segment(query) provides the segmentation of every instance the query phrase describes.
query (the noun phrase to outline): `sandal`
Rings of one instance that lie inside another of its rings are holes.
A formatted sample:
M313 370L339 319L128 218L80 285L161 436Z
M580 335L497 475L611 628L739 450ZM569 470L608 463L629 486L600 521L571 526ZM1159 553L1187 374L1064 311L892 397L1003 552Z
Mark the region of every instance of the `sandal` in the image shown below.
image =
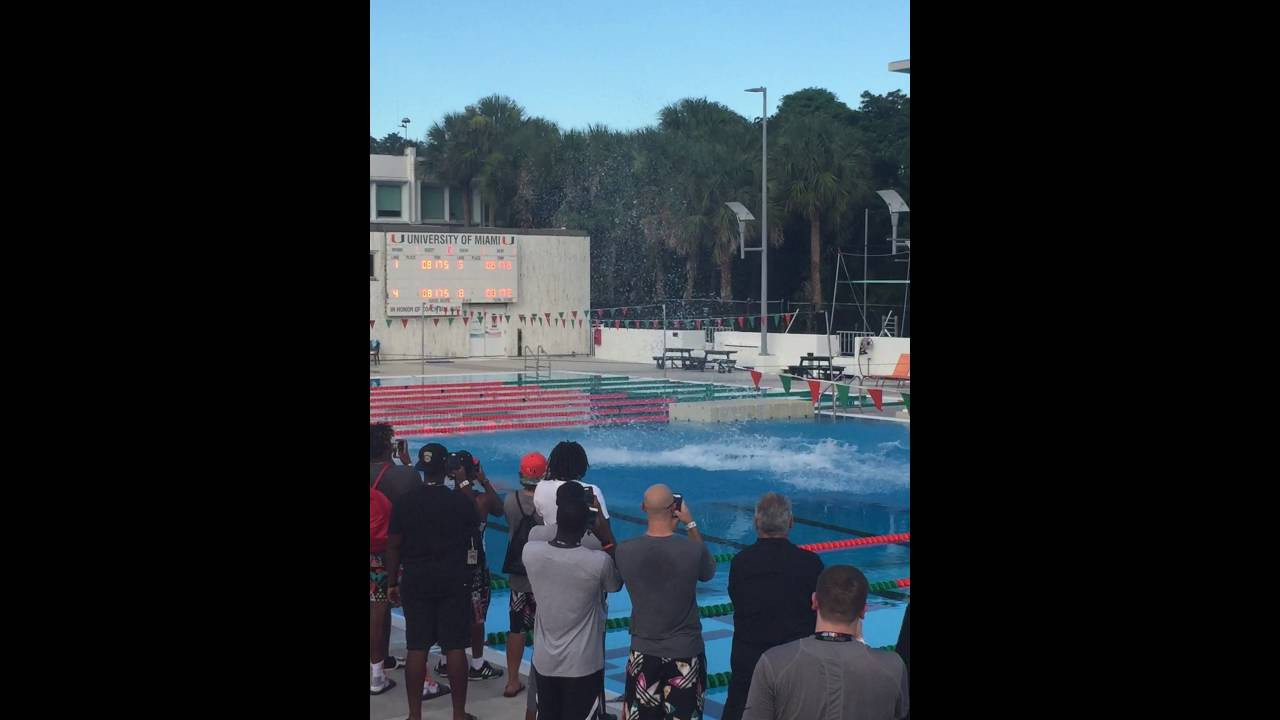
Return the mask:
M521 683L516 691L513 693L508 694L504 689L503 693L503 697L509 698L514 697L525 690L526 690L526 684Z
M437 683L437 689L434 693L426 691L428 690L425 684L423 688L422 700L426 701L447 695L451 693L451 687Z

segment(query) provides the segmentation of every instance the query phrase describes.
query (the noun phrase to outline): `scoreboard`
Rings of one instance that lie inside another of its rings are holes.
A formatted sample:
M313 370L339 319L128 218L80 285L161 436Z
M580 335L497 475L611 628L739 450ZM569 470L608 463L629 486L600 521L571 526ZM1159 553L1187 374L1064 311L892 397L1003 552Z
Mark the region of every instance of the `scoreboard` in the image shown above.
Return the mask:
M511 303L518 301L518 235L462 233L413 233L387 232L386 237L385 269L386 287L386 313L388 317L460 314L462 304Z

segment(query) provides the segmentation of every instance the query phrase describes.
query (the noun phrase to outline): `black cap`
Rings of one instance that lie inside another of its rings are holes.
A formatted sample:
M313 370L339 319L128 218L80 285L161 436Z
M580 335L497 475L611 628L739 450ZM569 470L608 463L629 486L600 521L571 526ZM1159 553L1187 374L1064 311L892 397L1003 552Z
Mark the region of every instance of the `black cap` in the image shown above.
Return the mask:
M425 466L426 473L430 476L437 476L443 474L445 469L445 460L448 454L447 449L442 445L438 443L429 443L419 450L419 466Z

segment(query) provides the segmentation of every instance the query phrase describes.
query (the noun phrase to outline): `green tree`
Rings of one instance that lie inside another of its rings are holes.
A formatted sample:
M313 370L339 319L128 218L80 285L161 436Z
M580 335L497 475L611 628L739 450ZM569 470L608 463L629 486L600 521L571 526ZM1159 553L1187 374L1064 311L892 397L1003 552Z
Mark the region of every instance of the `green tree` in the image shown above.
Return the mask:
M776 145L776 165L779 169L778 193L787 211L797 213L807 222L809 239L809 269L806 296L816 312L824 307L822 277L822 229L824 221L836 225L849 206L850 198L863 193L866 184L864 163L860 162L863 154L857 146L857 137L851 129L831 119L819 115L791 118Z
M484 145L485 119L477 114L471 106L463 112L447 114L429 129L423 157L426 169L443 183L463 189L464 225L470 226L473 215L471 207L472 201L470 189L482 170L484 158Z

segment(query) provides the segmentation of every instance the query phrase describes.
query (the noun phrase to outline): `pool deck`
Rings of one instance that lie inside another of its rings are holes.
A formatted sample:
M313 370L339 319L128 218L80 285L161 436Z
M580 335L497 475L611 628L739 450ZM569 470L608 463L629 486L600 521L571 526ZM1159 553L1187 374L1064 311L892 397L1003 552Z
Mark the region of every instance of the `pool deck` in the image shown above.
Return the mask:
M481 720L524 720L527 701L526 690L513 698L506 698L501 695L507 681L505 675L501 678L468 683L466 710ZM370 697L370 720L404 720L407 716L407 700L403 667L388 672L388 676L396 682L396 687L380 695ZM423 702L423 720L434 718L444 719L450 718L452 708L450 695ZM392 627L391 653L402 658L405 654L405 636L401 627ZM486 658L493 664L505 670L505 655L498 649L486 646ZM621 717L620 702L609 702L607 706L608 711ZM433 668L440 659L434 652L429 659L429 667ZM527 674L521 673L522 683L528 686Z
M581 373L625 375L635 378L652 378L753 387L750 375L747 371L720 373L710 370L688 370L673 368L657 369L653 363L634 363L600 360L587 356L555 356L550 359L552 372L577 372ZM370 378L417 376L422 375L435 376L461 374L504 373L524 372L525 368L524 358L495 357L491 358L462 358L430 360L425 365L419 360L385 360L379 365L370 364ZM856 418L861 415L871 419L906 421L899 417L901 407L889 406L882 412L870 407L860 411L856 409L839 414L843 418ZM781 381L776 373L765 373L761 380L761 387L782 389ZM900 401L900 389L893 386L885 386L885 399L891 402Z

